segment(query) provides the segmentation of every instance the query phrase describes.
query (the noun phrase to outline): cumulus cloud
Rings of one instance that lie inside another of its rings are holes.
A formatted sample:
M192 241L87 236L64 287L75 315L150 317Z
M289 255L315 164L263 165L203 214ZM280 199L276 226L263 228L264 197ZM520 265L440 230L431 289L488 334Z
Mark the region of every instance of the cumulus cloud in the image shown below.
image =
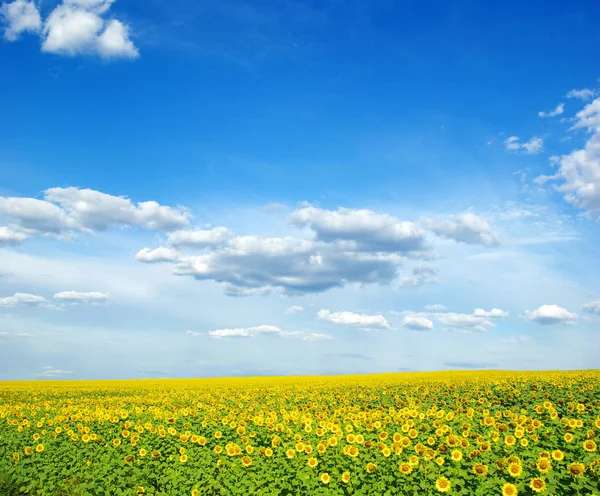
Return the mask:
M135 203L125 197L115 196L90 189L81 189L74 187L52 188L45 191L43 200L24 197L0 197L0 215L9 219L13 224L24 232L19 233L12 228L12 236L19 237L37 235L101 231L113 226L138 227L148 230L173 230L189 225L189 214L183 208L175 208L161 205L154 201L150 201ZM3 230L6 236L8 232Z
M17 292L13 296L5 297L0 297L0 308L5 307L30 306L30 307L43 305L48 303L46 299L40 296L25 293L21 293Z
M233 234L225 227L218 227L208 230L203 230L199 229L193 230L180 230L172 232L168 234L168 243L173 246L178 247L201 248L212 248L224 245L233 238Z
M529 141L524 143L519 140L521 139L515 136L511 136L504 141L505 148L510 151L521 151L526 154L535 154L540 153L543 149L543 139L538 137L532 137Z
M434 219L423 219L423 223L431 229L436 235L469 244L478 244L489 247L497 246L500 244L499 235L495 232L484 218L471 212L467 212L457 215L454 220Z
M208 333L210 337L219 339L224 338L249 338L261 335L274 335L287 338L296 338L304 340L329 340L334 338L331 335L304 331L285 331L276 326L268 325L261 325L261 326L242 328L228 328L215 330Z
M551 180L559 180L563 181L555 188L560 192L564 193L564 199L569 203L594 215L600 215L600 98L596 98L576 114L572 130L582 129L590 133L584 148L575 150L568 154L558 157L554 160L559 166L557 173L551 176L542 175L536 178L536 183L543 184Z
M402 324L403 327L413 330L421 331L425 331L433 329L434 325L432 321L425 317L414 315L408 315L404 317Z
M595 96L597 92L595 90L586 88L578 90L574 89L569 91L566 96L568 98L574 98L586 101L591 99Z
M180 228L189 224L189 215L183 210L161 205L154 201L140 202L136 204L126 197L111 195L90 189L82 189L74 187L66 188L52 188L45 191L45 200L60 205L72 219L80 225L95 230L103 230L113 225L136 226L150 230L172 230Z
M322 309L317 314L318 319L327 321L333 323L342 325L372 329L391 329L391 326L384 316L380 315L376 315L360 314L347 311L331 312L327 309Z
M50 14L44 23L42 34L43 39L42 46L42 51L69 56L96 54L104 58L135 58L139 56L139 52L129 37L129 28L117 19L105 20L104 16L110 8L114 0L65 0L62 4L58 5Z
M87 292L67 291L55 293L54 298L62 301L66 303L76 304L83 303L88 303L97 304L104 303L110 300L110 296L108 294L100 292Z
M172 262L180 258L180 254L175 250L168 248L164 247L160 247L155 249L145 248L141 249L135 256L135 260L145 263L153 263Z
M396 253L380 253L358 252L343 249L335 244L292 238L268 238L257 236L239 236L234 238L225 246L205 254L194 256L184 256L175 263L173 270L176 275L191 276L200 280L213 280L223 284L228 294L238 296L260 293L277 292L290 295L321 292L334 287L343 287L349 283L369 284L374 283L388 283L395 279L404 259Z
M542 111L538 112L538 116L542 118L554 117L560 115L564 113L564 103L561 103L557 105L557 106L554 110L547 112Z
M293 305L285 311L285 315L289 315L301 312L303 311L303 306Z
M307 226L315 232L316 240L328 242L340 241L347 242L348 246L358 250L384 252L391 252L421 255L431 249L425 238L426 232L412 222L402 221L390 215L376 213L365 209L357 210L341 208L335 211L322 209L312 206L307 206L293 212L290 216L290 222L298 227Z
M436 284L440 282L438 277L439 269L431 264L419 264L413 268L412 275L403 277L399 280L398 289L416 289L421 287L426 284Z
M17 40L21 34L27 32L41 35L41 51L65 56L96 55L106 59L116 59L120 58L133 59L139 57L139 51L131 39L130 27L114 17L107 19L108 12L115 0L65 0L54 8L43 22L35 2L26 0L17 0L11 3L4 3L0 9L0 16L5 24L4 37L11 42Z
M26 233L17 231L10 228L11 227L3 226L0 229L0 247L15 246L20 244L30 237Z
M17 41L22 33L39 33L42 26L42 20L38 9L34 2L23 0L17 0L11 3L5 3L0 6L0 18L5 26L4 29L4 38L8 41Z
M524 313L524 317L528 320L542 325L565 324L571 324L575 322L577 318L576 314L570 312L564 308L553 304L548 305L543 305L534 310L526 310Z
M503 318L508 316L508 312L502 310L497 308L494 308L489 311L482 309L475 309L473 315L477 317L492 318Z
M590 313L598 315L600 315L600 300L595 300L584 305L583 308L584 311Z

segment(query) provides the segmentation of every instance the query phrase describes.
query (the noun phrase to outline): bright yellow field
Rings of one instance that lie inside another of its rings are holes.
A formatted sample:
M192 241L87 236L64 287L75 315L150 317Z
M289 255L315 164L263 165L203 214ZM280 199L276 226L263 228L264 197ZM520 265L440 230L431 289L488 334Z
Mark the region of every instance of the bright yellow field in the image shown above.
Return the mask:
M19 494L47 494L134 495L139 493L175 496L196 495L443 495L600 495L600 371L531 373L475 372L327 377L263 378L203 380L155 380L96 382L0 382L0 495Z

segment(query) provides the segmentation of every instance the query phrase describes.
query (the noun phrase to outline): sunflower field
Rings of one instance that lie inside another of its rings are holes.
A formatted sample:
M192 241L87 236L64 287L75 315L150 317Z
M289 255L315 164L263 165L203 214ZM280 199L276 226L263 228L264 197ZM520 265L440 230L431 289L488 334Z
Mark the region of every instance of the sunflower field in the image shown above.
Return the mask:
M178 496L221 495L405 495L409 496L438 495L600 495L600 372L495 372L491 371L324 377L281 377L181 380L12 382L0 383L0 495L131 495L144 494Z

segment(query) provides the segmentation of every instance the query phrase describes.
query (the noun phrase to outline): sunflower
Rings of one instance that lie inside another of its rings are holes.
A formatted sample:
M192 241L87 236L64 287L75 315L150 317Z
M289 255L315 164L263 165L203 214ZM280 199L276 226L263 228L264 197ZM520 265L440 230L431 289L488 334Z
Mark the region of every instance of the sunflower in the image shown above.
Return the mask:
M323 484L329 484L329 483L331 480L331 478L329 474L327 473L323 473L322 475L321 473L320 479Z
M113 440L112 443L114 447L119 447L117 446L121 445L121 440L118 438L117 438Z
M569 474L575 477L582 475L585 471L585 465L582 463L576 462L568 465L567 469L568 469Z
M134 456L132 455L128 455L124 457L125 464L126 463L132 463L134 459Z
M535 478L530 481L530 487L534 492L539 493L545 491L546 487L547 487L545 481L541 478Z
M413 469L411 465L408 463L401 463L399 466L399 471L405 475L407 475L411 473Z
M518 492L517 487L513 484L509 483L505 483L502 488L502 496L517 496Z
M294 458L295 454L295 450L291 449L289 449L286 451L286 455L288 459Z
M459 450L453 450L451 454L452 461L459 462L463 459L463 455L461 451Z
M522 474L522 470L523 470L521 465L516 463L511 463L508 467L508 473L513 477L518 477Z
M266 448L264 451L264 455L267 457L271 457L273 454L273 450L270 448Z
M191 496L200 496L199 490L195 489L191 491Z
M179 459L181 463L184 463L188 461L188 456L186 454L182 454Z
M478 463L473 466L473 472L478 476L484 476L488 474L488 467L485 465Z
M314 468L318 465L318 461L316 458L312 457L307 461L307 465L312 468Z
M569 443L573 442L574 438L574 437L572 433L566 433L564 436L564 440L568 443Z
M552 465L549 459L545 458L543 458L537 461L536 465L537 467L540 472L545 473L549 472L552 468Z
M440 477L435 483L435 487L438 492L449 492L451 488L451 484L449 480L448 479L444 477Z
M554 459L556 461L560 461L564 459L564 452L558 449L555 450L551 452L553 453L551 455L553 460Z
M504 441L506 445L507 446L513 446L516 442L516 438L513 436L510 435L506 437Z
M36 451L36 452L40 453L44 451L44 445L42 444L38 444L35 449Z
M242 466L247 467L251 465L252 463L252 459L248 456L244 456L243 458L242 456L241 462Z
M160 451L156 450L155 450L151 452L151 457L155 459L157 459L161 457L161 455Z
M343 483L349 483L350 481L351 476L349 472L344 472L342 475L341 479Z
M588 452L595 452L597 449L597 445L593 440L589 439L585 441L584 440L583 446L584 450Z
M366 469L367 473L371 474L372 473L376 470L376 465L373 463L369 462L368 464L367 462Z
M143 448L142 447L139 451L139 455L142 457L144 457L147 453L147 451Z

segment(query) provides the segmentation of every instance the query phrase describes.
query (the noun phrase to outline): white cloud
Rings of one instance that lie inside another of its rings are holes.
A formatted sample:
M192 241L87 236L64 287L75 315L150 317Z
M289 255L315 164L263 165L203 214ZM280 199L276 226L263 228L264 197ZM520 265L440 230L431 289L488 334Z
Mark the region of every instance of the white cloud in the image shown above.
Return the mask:
M433 329L434 325L432 321L427 318L415 315L408 315L403 318L402 326L412 330L416 330L420 331L429 330Z
M543 149L543 139L538 137L532 137L529 142L522 143L519 138L515 136L511 136L504 141L505 146L507 150L514 151L522 151L527 154L535 154L540 153Z
M564 113L564 103L561 103L557 105L557 106L554 110L547 112L542 111L538 112L538 116L544 118L550 117L554 117L560 115Z
M49 378L50 377L57 377L69 375L73 375L75 373L74 372L66 370L57 369L50 367L45 367L43 371L39 373L36 374L37 377Z
M447 238L454 239L455 241L470 244L478 244L490 247L498 246L500 243L499 235L495 232L484 218L471 212L466 212L456 216L455 220L431 219L423 219L422 222L432 230L436 235Z
M187 330L185 332L186 335L193 336L200 336L205 334L200 332L195 331Z
M439 269L431 264L419 264L413 268L413 272L412 275L401 278L398 283L398 289L416 289L421 287L426 284L436 284L440 282L439 278L437 276Z
M224 245L233 238L233 234L225 227L218 227L208 230L180 230L172 232L168 234L168 243L173 246L178 247L205 248L210 247L212 248Z
M447 309L446 308L444 305L438 304L432 304L428 305L425 305L424 309L427 311L434 312L442 312Z
M334 243L317 242L289 237L283 238L266 238L259 236L239 236L232 239L227 245L209 253L195 256L184 256L175 263L173 271L177 275L188 275L200 280L214 280L222 284L229 295L238 296L260 293L277 292L290 295L321 292L334 287L343 287L352 282L365 284L390 282L395 279L403 261L400 255L393 253L379 253L357 252L346 249Z
M285 311L285 315L289 315L301 312L303 311L303 306L293 305Z
M180 228L189 224L189 214L184 209L164 206L152 201L135 203L125 197L119 197L88 189L70 188L52 188L45 191L44 200L24 197L0 197L0 215L8 218L17 226L23 229L25 235L37 235L85 232L106 229L113 226L138 227L149 230L171 230Z
M169 248L164 247L160 247L153 250L149 248L144 248L139 251L135 256L135 260L146 263L153 263L172 262L178 260L181 256L177 251Z
M449 312L444 313L438 313L434 314L434 319L449 328L471 331L486 332L496 327L495 324L486 318L474 315L475 314L465 314Z
M488 311L481 309L476 309L472 314L477 317L492 318L503 318L508 316L508 312L502 310L497 308L493 308L492 310Z
M103 16L110 8L114 0L65 0L53 10L45 21L42 33L43 38L42 51L69 56L96 54L105 58L135 58L139 56L139 52L129 37L129 28L116 18L106 22Z
M125 25L120 21L113 19L107 23L105 29L99 36L97 41L98 51L100 55L106 58L116 58L120 57L129 58L135 58L139 56L139 52L133 43L129 38L130 30L129 26Z
M326 334L302 331L284 331L275 326L268 325L255 326L257 327L239 328L220 329L208 332L209 336L219 339L222 338L249 338L261 335L276 335L281 337L298 338L304 340L328 340L334 338L330 335Z
M345 311L331 313L328 309L322 309L317 313L317 317L322 320L337 324L357 327L377 329L391 329L391 326L384 316L380 315L375 315L361 314Z
M337 241L346 242L355 249L359 250L402 253L407 255L413 253L419 255L431 249L425 238L426 233L413 222L403 221L389 215L376 213L367 209L356 210L344 208L340 208L336 211L320 209L311 205L293 212L290 216L290 222L297 226L308 226L315 232L317 240L327 242Z
M595 96L597 92L595 90L589 89L585 88L587 89L576 90L574 89L569 91L566 96L568 98L574 98L586 101L591 99Z
M13 230L9 227L3 226L0 229L0 247L15 246L20 244L30 237L26 233Z
M594 313L592 314L600 315L600 300L596 300L586 304L583 306L583 310L589 313Z
M23 32L36 33L40 32L42 26L42 22L40 14L34 2L23 0L17 0L11 3L5 3L0 6L0 17L6 25L4 31L4 38L8 41L16 41Z
M58 204L80 225L95 230L103 230L113 225L136 226L150 230L171 230L183 227L189 224L189 215L183 210L161 205L154 201L140 202L136 204L126 197L115 196L90 189L81 189L74 187L48 189L45 193L46 200Z
M585 129L591 134L583 149L579 149L555 159L559 166L558 172L551 176L542 175L536 178L536 183L543 184L550 180L563 180L562 184L558 185L556 189L564 194L564 198L568 203L597 215L600 214L600 98L596 98L575 115L575 123L570 129Z
M0 297L0 307L32 306L37 306L42 305L48 303L46 299L40 296L24 293L16 293L12 296L6 297Z
M0 215L10 218L15 223L23 228L39 231L50 232L59 232L66 229L75 229L78 227L73 219L68 217L67 213L60 207L47 201L31 198L9 197L0 197Z
M104 303L111 299L108 294L100 292L87 292L67 291L55 293L54 298L68 303L91 303L93 304Z
M543 325L549 325L563 323L567 324L574 323L578 316L559 306L552 304L548 305L543 305L532 311L528 310L524 311L524 317L528 320Z

